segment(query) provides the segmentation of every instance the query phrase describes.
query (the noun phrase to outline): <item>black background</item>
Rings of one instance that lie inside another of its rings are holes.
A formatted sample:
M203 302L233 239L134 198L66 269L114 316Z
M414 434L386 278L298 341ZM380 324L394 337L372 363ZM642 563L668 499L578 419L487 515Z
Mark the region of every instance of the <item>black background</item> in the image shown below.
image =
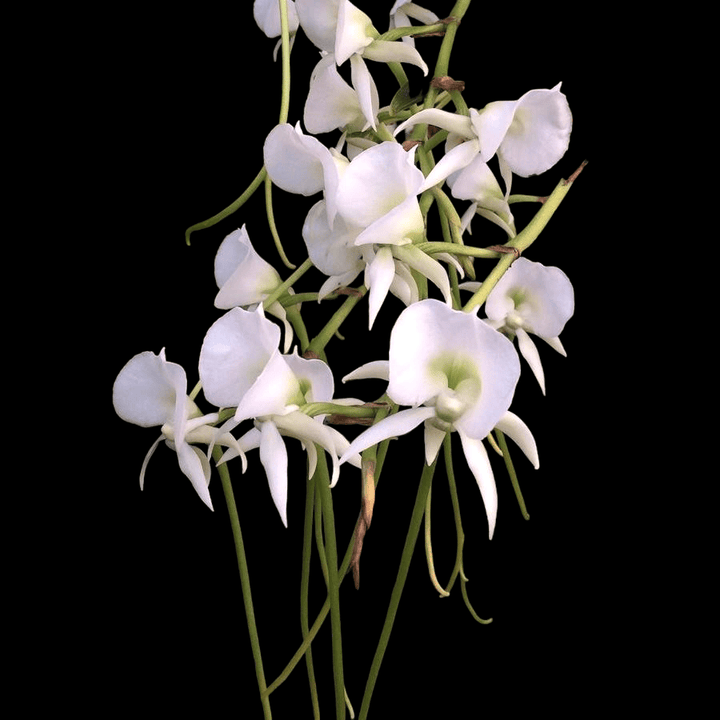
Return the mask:
M87 252L103 267L85 286L89 392L95 409L84 426L85 455L66 491L75 501L55 539L63 557L49 566L59 598L47 645L59 651L72 646L82 658L63 690L71 702L95 704L80 689L91 685L103 707L166 714L197 707L205 717L261 717L230 528L217 476L210 484L215 513L202 505L168 449L161 445L150 463L143 493L138 486L139 467L157 432L125 424L113 413L111 383L124 364L138 351L166 349L167 359L185 366L190 388L197 380L197 358L205 331L222 312L214 309L213 257L223 237L245 222L254 247L286 277L267 230L261 190L237 214L183 242L186 228L213 215L238 197L262 167L262 141L278 120L281 65L271 62L274 43L257 30L248 7L226 16L201 9L177 11L172 21L122 18L119 42L99 32L92 43L103 70L100 88L86 59L77 66L74 87L90 99L83 122L97 140L87 141L86 185L96 201ZM449 75L465 81L468 106L476 107L562 82L575 119L569 151L557 165L541 177L517 179L512 191L547 194L586 159L588 165L526 258L564 269L576 288L576 313L562 334L567 359L539 344L548 386L544 398L525 363L512 409L530 425L539 446L541 466L536 472L517 451L514 455L531 520L523 520L502 465L495 463L500 498L496 535L489 543L482 500L458 450L456 466L466 539L464 556L470 597L478 613L494 622L482 627L469 616L457 585L449 598L440 599L429 580L421 542L418 546L372 704L377 717L502 717L527 706L574 718L579 707L610 707L634 680L634 659L645 653L636 590L644 545L627 531L627 501L639 476L618 449L629 430L614 424L624 345L606 339L619 331L608 289L619 280L599 271L597 245L615 241L604 235L603 193L609 172L601 89L615 82L612 66L596 62L603 45L578 27L571 12L562 28L550 18L493 13L474 2L458 32ZM298 603L304 460L298 443L292 441L288 529L282 527L257 456L251 455L247 475L231 467L248 557L266 676L273 680L300 643ZM373 524L364 544L360 591L347 579L341 590L347 690L357 712L390 595L422 466L418 436L394 443L379 486ZM390 297L369 340L363 302L327 349L339 395L375 398L383 385L341 385L338 378L364 361L386 357L391 319L402 307ZM436 569L443 584L454 562L456 536L441 465L434 484L433 535ZM313 201L274 190L275 214L288 257L298 265L306 256L299 229ZM359 475L347 467L333 492L339 545L345 551L359 507ZM312 717L303 663L271 698L275 717ZM300 32L293 51L290 123L301 119L308 76L318 53ZM329 622L314 645L323 713L333 713ZM303 309L312 336L335 308L330 301ZM395 81L388 70L370 64L386 103ZM476 220L472 242L486 246L503 239ZM425 38L417 44L431 68L441 38ZM322 276L309 273L295 286L297 290L317 290ZM315 608L325 600L319 567L315 562ZM424 91L428 79L408 66L414 91ZM384 16L359 3L383 30ZM441 16L453 4L437 2L432 7ZM624 38L610 31L618 53ZM531 215L517 210L519 228ZM53 651L43 656L59 672Z

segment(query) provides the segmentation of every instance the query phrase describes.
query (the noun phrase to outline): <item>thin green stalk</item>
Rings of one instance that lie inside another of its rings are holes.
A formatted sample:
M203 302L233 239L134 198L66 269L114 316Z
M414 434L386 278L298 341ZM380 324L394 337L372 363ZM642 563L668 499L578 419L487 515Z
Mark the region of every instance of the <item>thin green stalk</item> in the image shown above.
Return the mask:
M217 465L229 514L241 582L242 594L250 640L262 705L265 719L271 720L272 716L269 699L266 693L266 683L252 597L249 573L238 513L227 464L224 463ZM213 456L218 462L223 453L217 445L213 451Z
M369 674L358 720L366 720L372 696L397 613L417 539L420 531L428 495L430 490L437 459L429 466L425 464L418 490L395 584L391 597L385 621Z
M315 485L314 477L307 482L303 539L300 603L301 629L303 640L307 639L310 633L309 624L309 582L312 551L312 533L314 521ZM311 647L308 647L305 655L314 719L319 720L320 716L319 702Z
M211 227L235 212L250 198L265 179L267 174L265 167L263 166L255 178L241 196L230 205L212 217L202 222L193 225L186 230L185 235L186 244L190 246L190 235L195 231Z
M367 290L364 285L358 289L358 294L348 297L333 315L326 325L310 343L307 349L322 357L324 354L324 348L358 302L366 294Z
M288 15L287 4L286 0L281 0L279 4L280 12L281 36L282 87L281 96L281 106L278 124L282 124L287 122L289 110L290 88L290 45Z
M333 509L330 485L330 479L324 449L317 447L317 464L315 474L318 491L320 495L322 507L322 517L325 539L325 550L328 569L328 592L330 604L333 668L335 691L337 720L345 720L345 696L341 624L339 598L338 560Z

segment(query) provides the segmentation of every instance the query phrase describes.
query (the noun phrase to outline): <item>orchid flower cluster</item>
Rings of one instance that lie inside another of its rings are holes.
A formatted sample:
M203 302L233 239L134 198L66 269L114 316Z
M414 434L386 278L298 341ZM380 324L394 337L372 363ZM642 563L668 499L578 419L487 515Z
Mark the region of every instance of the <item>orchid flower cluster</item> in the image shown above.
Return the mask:
M252 241L246 223L226 236L215 254L216 309L223 311L207 331L199 350L196 387L189 391L187 372L161 352L141 351L120 370L113 389L114 408L123 421L160 429L140 469L140 486L151 473L151 457L162 442L177 454L178 468L211 511L210 480L217 471L235 521L228 467L264 474L282 525L288 525L288 488L298 482L288 463L287 439L299 440L307 457L303 487L322 498L305 522L323 524L328 601L314 624L303 628L302 656L310 666L312 641L326 614L331 614L336 716L343 717L351 703L344 689L338 586L351 570L358 587L360 554L372 517L376 489L389 440L422 433L421 477L406 552L411 552L423 516L428 513L430 484L443 447L448 480L454 484L451 437L458 437L465 464L478 486L491 539L498 519L498 495L490 453L501 455L523 505L506 435L537 469L539 451L530 428L511 408L524 363L546 394L540 340L564 356L560 335L574 311L573 285L563 271L520 256L539 235L578 175L560 181L548 197L511 194L513 179L546 173L566 154L573 118L560 84L473 108L463 98L464 83L447 76L448 58L470 0L459 0L448 19L405 0L389 1L388 29L379 33L368 15L348 0L254 0L256 25L278 45L268 48L269 63L283 53L283 101L287 100L291 51L298 33L304 33L318 51L301 119L288 123L286 101L278 123L263 140L264 167L240 200L218 216L189 229L187 236L236 212L261 185L308 198L307 213L298 226L294 248L305 248L307 259L299 268L288 263L273 220L272 200L266 200L273 243ZM377 355L340 379L362 389L364 379L382 380L387 388L380 398L337 397L336 379L324 350L349 314L366 303L368 338L380 317L392 326L388 348L368 342ZM358 523L344 560L338 553L333 534L332 487L360 480ZM270 697L298 660L273 684L265 682L256 631L251 634L264 716L270 718ZM307 316L321 303L340 303L330 321L312 336ZM387 637L385 632L369 677L359 717L366 716ZM483 220L501 228L505 243L488 247L470 241L481 235ZM539 210L525 228L518 228L511 207L518 202L536 202ZM410 97L406 67L422 73L428 90L424 96ZM246 605L252 603L240 532L235 539ZM375 79L381 71L395 76L398 86L393 97L382 97ZM465 584L461 554L449 584L442 588L430 562L431 582L445 596L457 578ZM297 283L311 267L326 277L320 285L299 293ZM421 44L440 46L433 74L420 52ZM404 555L390 607L396 609L409 562ZM275 253L292 272L286 277L267 260ZM391 294L405 307L395 318L386 301ZM341 430L354 422L364 427L351 441ZM427 217L433 210L440 221L433 237Z

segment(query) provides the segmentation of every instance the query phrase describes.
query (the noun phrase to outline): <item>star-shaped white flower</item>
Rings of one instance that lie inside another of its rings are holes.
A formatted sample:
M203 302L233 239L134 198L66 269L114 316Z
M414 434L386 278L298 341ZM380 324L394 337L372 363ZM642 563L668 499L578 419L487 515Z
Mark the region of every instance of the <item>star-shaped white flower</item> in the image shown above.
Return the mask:
M517 337L519 350L530 366L545 395L545 378L538 351L529 334L533 334L541 338L562 355L567 355L558 336L574 312L574 290L570 281L563 271L556 267L547 267L540 263L518 257L490 293L485 304L488 324L512 338Z
M425 427L425 458L428 465L434 461L447 431L457 431L469 466L478 484L486 510L490 537L494 532L497 510L497 492L489 459L482 441L494 428L501 429L517 443L537 468L538 464L536 444L526 425L509 410L520 372L518 356L511 342L472 313L457 311L436 300L428 299L413 304L401 313L391 333L389 360L371 363L350 374L343 380L376 377L388 379L387 395L397 404L411 406L375 424L356 438L341 459L341 464L350 453L359 452L385 439L408 433L423 422Z
M159 355L146 351L135 356L125 365L116 378L113 389L113 402L116 412L123 420L144 427L162 426L162 434L152 445L142 465L140 476L140 485L143 489L146 469L150 458L161 441L165 440L168 446L176 451L180 468L189 479L199 496L209 508L213 509L208 488L210 477L210 467L207 455L192 443L210 445L215 443L235 448L245 464L244 454L233 437L225 433L219 433L211 426L218 421L218 413L203 415L194 402L188 397L186 373L179 364L168 362L163 348Z
M315 464L315 442L327 451L333 463L331 486L335 485L339 476L338 456L344 453L350 444L338 431L323 424L321 416L311 417L298 410L305 403L333 401L334 384L330 368L320 360L310 360L294 355L282 355L278 348L280 329L267 319L260 304L254 312L234 308L217 320L208 331L201 349L199 369L204 394L209 401L221 407L236 408L233 419L220 428L219 433L226 433L245 420L253 419L256 426L238 440L239 446L243 451L259 447L261 462L266 472L272 497L283 522L287 527L287 452L281 436L290 436L301 440L308 454L311 475ZM222 460L227 461L237 454L237 447L224 455ZM359 467L361 458L353 453L349 461Z
M373 324L389 291L408 303L414 301L418 293L410 269L423 274L440 289L447 303L451 304L450 284L446 271L439 262L417 248L413 242L424 238L425 226L417 195L425 178L414 163L414 148L407 152L397 142L387 141L372 145L349 161L337 152L329 150L313 137L302 134L299 128L284 124L273 129L265 141L264 152L267 171L272 181L285 190L310 195L323 191L323 198L309 210L302 232L312 264L328 276L319 293L321 299L338 287L349 284L363 270L365 283L369 290L369 327Z
M491 102L481 110L470 108L468 116L431 108L421 110L396 128L396 134L418 123L428 123L449 131L445 154L427 176L423 190L440 183L453 173L459 173L458 181L462 181L462 176L474 171L469 167L479 154L481 162L486 163L497 154L502 177L509 193L513 173L523 177L539 174L549 169L564 155L568 147L572 125L572 117L566 97L560 90L561 83L550 89L532 89L517 100Z

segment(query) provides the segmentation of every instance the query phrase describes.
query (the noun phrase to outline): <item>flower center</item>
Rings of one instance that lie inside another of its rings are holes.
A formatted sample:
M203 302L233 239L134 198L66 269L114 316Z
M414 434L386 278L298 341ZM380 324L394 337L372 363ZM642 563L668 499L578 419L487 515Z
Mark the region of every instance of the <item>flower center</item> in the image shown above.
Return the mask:
M432 370L445 376L447 387L440 392L435 399L436 419L442 424L453 425L478 399L481 389L480 375L476 364L471 357L457 354L445 353L437 357L431 365Z

